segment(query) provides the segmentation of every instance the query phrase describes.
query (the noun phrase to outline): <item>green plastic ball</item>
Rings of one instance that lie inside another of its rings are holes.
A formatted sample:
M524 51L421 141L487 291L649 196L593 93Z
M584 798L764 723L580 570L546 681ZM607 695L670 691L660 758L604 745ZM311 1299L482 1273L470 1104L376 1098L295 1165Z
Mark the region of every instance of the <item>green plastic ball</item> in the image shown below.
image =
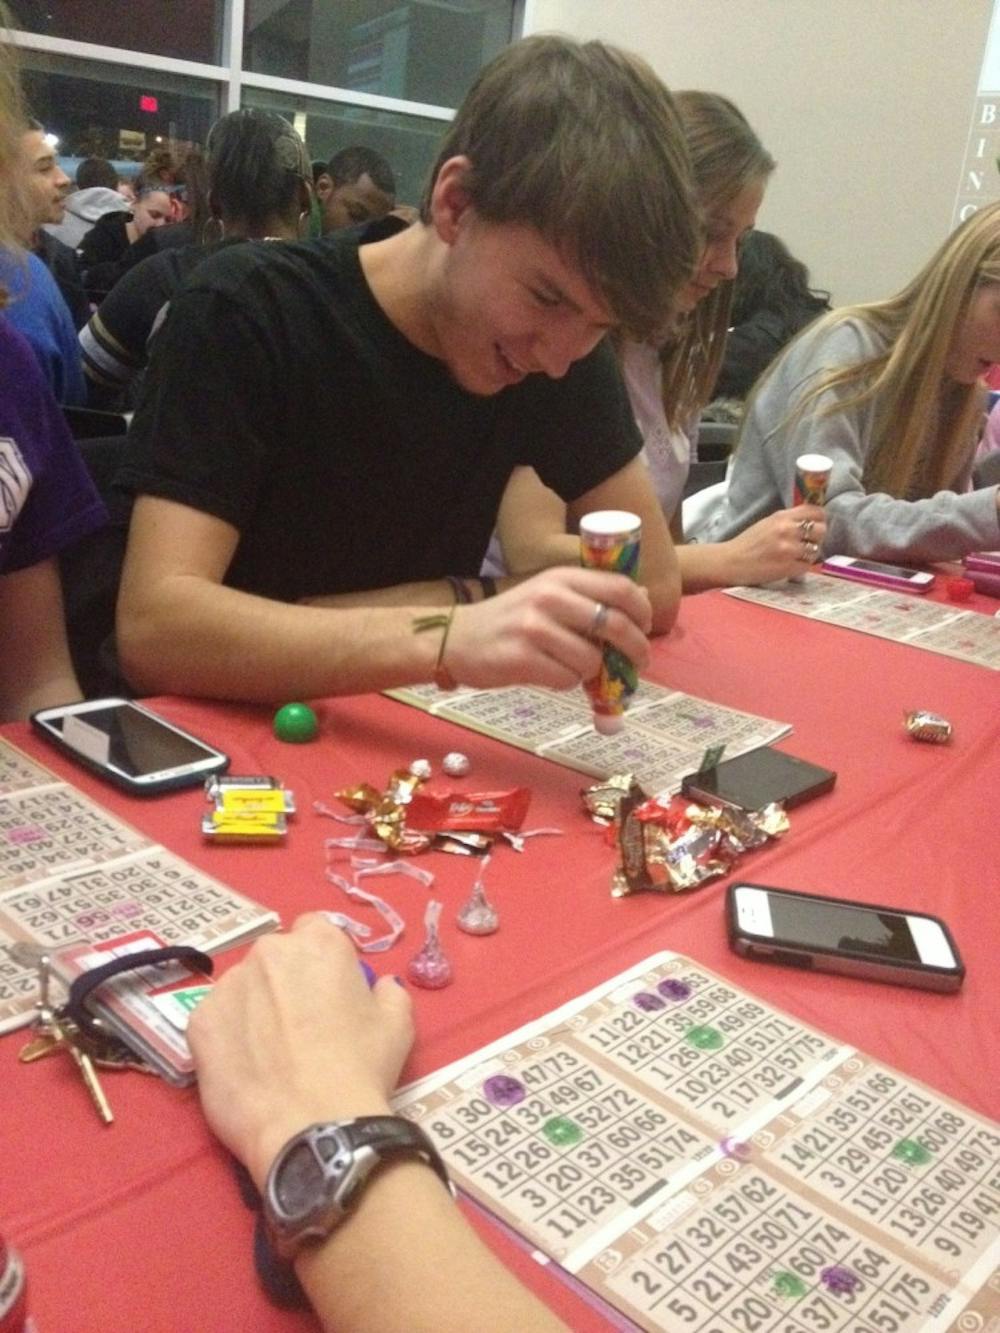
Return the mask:
M318 735L319 726L317 714L307 705L293 701L281 707L274 716L273 725L274 734L279 740L292 743L303 743L314 739Z

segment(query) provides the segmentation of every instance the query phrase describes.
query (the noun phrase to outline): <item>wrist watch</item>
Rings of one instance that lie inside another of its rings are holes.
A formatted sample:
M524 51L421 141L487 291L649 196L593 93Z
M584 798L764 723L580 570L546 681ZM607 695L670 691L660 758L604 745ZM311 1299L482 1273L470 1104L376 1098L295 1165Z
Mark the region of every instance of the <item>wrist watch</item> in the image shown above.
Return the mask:
M391 1116L369 1116L346 1121L313 1124L292 1138L280 1151L268 1174L264 1192L264 1214L272 1243L282 1259L291 1259L305 1243L324 1239L343 1219L379 1163L410 1157L423 1161L434 1170L448 1189L452 1190L443 1160L426 1133L407 1119Z

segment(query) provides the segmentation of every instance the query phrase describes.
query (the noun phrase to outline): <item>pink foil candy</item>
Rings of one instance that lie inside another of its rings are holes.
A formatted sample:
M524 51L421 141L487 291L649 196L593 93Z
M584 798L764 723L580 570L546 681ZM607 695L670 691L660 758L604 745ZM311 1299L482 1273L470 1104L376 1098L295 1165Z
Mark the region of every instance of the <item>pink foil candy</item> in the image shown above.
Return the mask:
M491 857L486 856L481 863L478 875L473 885L470 897L460 910L457 917L457 924L464 932L475 935L487 935L495 932L499 925L499 917L496 910L486 897L483 881L484 873Z
M442 908L441 901L431 900L428 904L424 918L426 936L424 945L407 965L407 976L414 985L429 989L439 989L448 985L453 978L452 968L441 947L438 931L438 925Z

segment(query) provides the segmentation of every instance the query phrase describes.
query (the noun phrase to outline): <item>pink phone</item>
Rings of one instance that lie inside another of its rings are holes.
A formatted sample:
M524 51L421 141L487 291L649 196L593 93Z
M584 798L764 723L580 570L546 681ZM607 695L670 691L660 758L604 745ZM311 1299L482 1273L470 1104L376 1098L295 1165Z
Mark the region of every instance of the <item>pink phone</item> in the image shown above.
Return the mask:
M874 584L897 590L922 593L928 591L935 581L935 575L927 572L845 555L833 555L824 560L821 567L824 572L837 576Z

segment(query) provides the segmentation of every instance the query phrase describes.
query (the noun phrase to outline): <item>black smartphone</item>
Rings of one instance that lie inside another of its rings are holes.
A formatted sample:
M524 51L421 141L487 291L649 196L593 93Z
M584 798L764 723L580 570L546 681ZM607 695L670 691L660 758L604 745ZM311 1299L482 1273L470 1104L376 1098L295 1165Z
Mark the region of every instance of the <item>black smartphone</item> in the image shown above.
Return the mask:
M746 811L756 811L773 802L782 801L787 809L830 790L836 781L836 773L765 745L682 778L681 793L709 804L733 806Z
M727 891L726 910L730 948L743 957L943 992L955 992L961 988L965 972L957 947L945 924L939 918L920 913L748 883L731 883Z
M96 774L134 794L147 795L200 784L211 774L226 771L229 761L226 755L138 704L118 697L42 709L31 716L31 724L40 735Z

